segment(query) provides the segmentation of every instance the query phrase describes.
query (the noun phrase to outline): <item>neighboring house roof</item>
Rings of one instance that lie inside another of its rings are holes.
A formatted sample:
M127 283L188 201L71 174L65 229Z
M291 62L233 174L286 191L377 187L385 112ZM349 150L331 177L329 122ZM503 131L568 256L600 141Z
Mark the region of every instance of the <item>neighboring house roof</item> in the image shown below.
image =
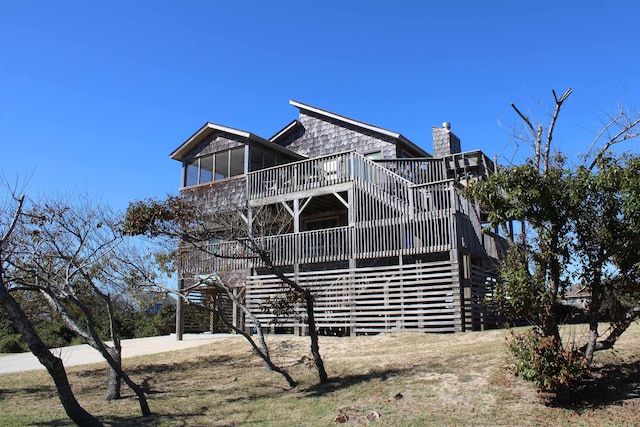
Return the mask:
M146 307L151 306L158 303L167 304L173 306L177 305L176 299L170 295L165 294L163 293L147 291L141 291L134 294L134 298L138 301L139 304Z
M380 134L390 137L410 147L417 152L424 155L424 157L431 157L431 155L399 133L353 119L334 113L311 106L292 100L288 102L301 110L308 111L324 117ZM276 142L277 139L289 133L291 129L296 127L296 120L284 128L270 139L272 142Z
M228 134L269 147L274 150L284 153L293 157L303 159L304 157L279 145L273 143L250 132L244 131L229 127L207 122L196 132L175 150L170 155L170 159L181 161L187 153L211 134L217 132L222 132Z
M591 291L586 285L580 284L574 284L566 289L564 293L564 298L568 299L571 298L591 298Z

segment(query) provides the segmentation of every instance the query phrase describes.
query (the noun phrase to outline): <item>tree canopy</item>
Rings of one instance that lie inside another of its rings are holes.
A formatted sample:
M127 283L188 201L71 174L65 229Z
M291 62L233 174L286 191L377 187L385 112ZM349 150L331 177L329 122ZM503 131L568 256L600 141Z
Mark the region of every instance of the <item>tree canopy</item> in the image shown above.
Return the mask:
M594 350L610 348L629 325L640 316L640 158L637 151L615 152L620 143L637 137L640 126L640 116L624 113L612 118L597 135L591 147L600 142L599 150L584 152L581 159L568 159L553 147L552 138L561 109L571 93L569 89L561 98L553 92L555 105L547 128L513 107L522 120L533 154L522 164L503 167L494 175L470 189L470 194L481 202L487 212L490 227L502 229L512 242L509 253L500 265L501 279L495 290L494 299L504 312L516 317L528 319L539 328L541 336L551 338L565 359L575 350L584 358L587 366L591 364ZM564 349L558 323L562 299L569 289L588 295L589 301L582 312L589 324L589 337L576 349ZM602 337L597 325L604 320L610 321L610 328Z

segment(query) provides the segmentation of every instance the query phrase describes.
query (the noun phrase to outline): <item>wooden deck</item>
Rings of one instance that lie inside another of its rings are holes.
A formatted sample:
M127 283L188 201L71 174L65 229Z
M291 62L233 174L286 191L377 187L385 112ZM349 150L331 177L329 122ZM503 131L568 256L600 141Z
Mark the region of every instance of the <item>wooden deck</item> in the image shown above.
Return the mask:
M316 320L319 328L361 333L383 332L398 329L449 332L483 328L487 320L482 303L487 288L493 282L490 271L491 259L500 259L506 251L505 240L493 233L483 233L480 208L474 201L463 198L460 189L470 181L480 179L492 172L493 163L480 152L461 153L438 159L403 159L372 161L354 152L349 152L287 164L250 173L246 177L247 200L250 208L280 204L291 214L295 232L263 237L259 240L260 246L269 251L273 263L293 271L292 278L303 286L314 289L316 297ZM246 297L250 308L264 324L290 328L304 327L303 311L290 318L276 319L261 307L271 297L276 297L284 291L280 282L275 276L255 274L264 265L253 257L241 241L223 242L207 245L206 251L185 247L180 268L182 276L231 271L241 272L242 278L236 286L246 286ZM335 197L348 219L348 225L309 231L300 231L301 217L310 200L319 197ZM394 265L376 266L376 259L395 259ZM311 266L323 271L303 272L300 266ZM437 259L441 261L420 262L420 259ZM402 262L407 257L412 259L411 263Z

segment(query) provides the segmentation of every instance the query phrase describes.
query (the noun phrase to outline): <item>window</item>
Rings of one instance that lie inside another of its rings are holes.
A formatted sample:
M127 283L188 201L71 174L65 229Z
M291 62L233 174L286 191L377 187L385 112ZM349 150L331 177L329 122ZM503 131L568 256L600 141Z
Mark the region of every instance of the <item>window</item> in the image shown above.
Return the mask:
M196 158L185 163L185 170L184 185L187 186L196 185L198 182L199 159Z
M400 158L413 158L416 156L404 149L399 149L398 156Z
M263 152L261 148L257 147L251 147L251 153L250 151L251 159L251 171L256 171L263 168Z
M204 183L209 182L213 180L213 156L208 156L200 158L200 178L199 183Z
M215 158L215 179L220 180L229 177L229 152L227 151L216 153Z
M230 152L230 157L229 176L233 176L240 175L244 173L245 158L244 146L240 148L232 149Z
M184 162L184 172L183 185L186 187L211 182L215 180L221 180L230 177L245 174L245 168L244 147L240 147L223 151L189 160Z
M276 157L275 152L271 151L264 151L264 167L267 168L272 167L276 165Z
M251 171L254 171L275 166L283 162L285 160L278 156L277 156L276 152L268 149L264 149L259 147L253 146L251 148L250 155Z
M375 152L371 152L364 154L364 157L371 160L379 160L383 159L383 156L381 151L373 151Z

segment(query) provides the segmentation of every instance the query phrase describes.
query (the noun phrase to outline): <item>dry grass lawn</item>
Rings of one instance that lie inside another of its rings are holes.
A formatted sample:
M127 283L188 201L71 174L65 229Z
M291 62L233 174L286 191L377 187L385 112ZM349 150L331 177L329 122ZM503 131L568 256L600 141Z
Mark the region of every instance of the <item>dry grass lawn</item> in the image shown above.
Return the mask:
M125 398L108 404L102 398L106 369L102 364L67 369L74 389L82 405L106 424L116 426L331 426L338 415L344 415L348 425L397 426L465 425L540 426L558 425L631 426L640 423L640 325L636 322L613 351L598 353L594 375L566 406L547 406L532 385L513 377L508 371L505 337L510 333L504 330L450 335L430 335L418 333L391 333L365 337L322 338L321 348L332 382L324 386L317 385L315 373L309 366L308 338L286 336L268 337L276 361L288 368L301 385L293 390L287 389L283 378L266 370L241 336L187 350L128 359L124 363L131 376L149 390L149 402L154 415L141 419L136 400L129 390L123 389ZM0 375L0 426L40 425L65 426L70 424L57 398L52 382L44 371ZM573 336L582 332L574 326L567 334Z

